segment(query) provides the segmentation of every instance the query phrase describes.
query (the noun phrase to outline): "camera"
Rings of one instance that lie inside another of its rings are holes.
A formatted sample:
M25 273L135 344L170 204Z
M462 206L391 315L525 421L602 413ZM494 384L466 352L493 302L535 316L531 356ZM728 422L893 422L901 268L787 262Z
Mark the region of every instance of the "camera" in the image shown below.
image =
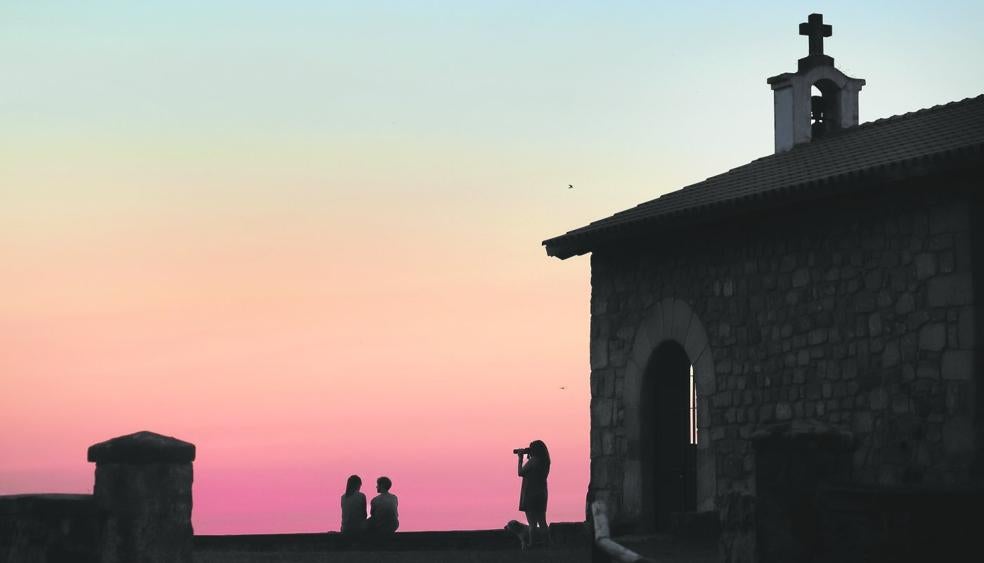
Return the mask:
M514 449L513 452L515 454L529 454L529 448L517 448L519 449Z

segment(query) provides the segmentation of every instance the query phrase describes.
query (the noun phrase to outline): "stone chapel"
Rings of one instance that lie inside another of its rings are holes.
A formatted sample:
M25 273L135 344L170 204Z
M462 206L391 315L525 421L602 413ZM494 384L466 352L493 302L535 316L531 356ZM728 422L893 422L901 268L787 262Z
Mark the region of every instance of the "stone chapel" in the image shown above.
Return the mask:
M797 71L768 78L774 100L775 153L542 242L548 255L562 259L591 253L590 348L591 413L589 497L607 501L614 526L630 531L665 530L676 513L718 511L729 493L762 496L768 437L812 436L824 451L840 451L844 464L832 470L840 482L875 491L943 491L984 484L984 389L980 371L983 349L979 320L984 302L984 95L859 125L859 95L866 81L843 74L823 51L823 39L833 31L814 13L799 28L809 39L809 55L799 60Z

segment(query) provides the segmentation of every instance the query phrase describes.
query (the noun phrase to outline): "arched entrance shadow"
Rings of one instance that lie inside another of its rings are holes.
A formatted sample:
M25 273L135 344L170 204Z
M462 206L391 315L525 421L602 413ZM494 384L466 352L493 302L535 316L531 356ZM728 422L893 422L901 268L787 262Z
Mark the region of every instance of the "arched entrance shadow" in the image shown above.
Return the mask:
M692 505L698 510L713 510L715 506L716 482L716 468L713 445L709 437L709 396L714 393L716 385L713 358L705 327L687 303L678 299L664 299L654 307L651 313L638 327L626 369L623 393L626 437L628 443L622 487L622 516L643 526L652 526L658 511L665 511L679 500L667 495L665 488L661 500L657 500L662 484L656 480L667 477L660 474L673 469L661 466L653 448L658 447L659 437L674 431L665 427L661 433L656 427L662 419L654 410L660 406L660 392L680 389L681 373L692 364L695 377L698 433ZM677 399L685 408L686 394ZM669 378L671 382L667 387L661 376ZM689 369L686 376L689 386Z

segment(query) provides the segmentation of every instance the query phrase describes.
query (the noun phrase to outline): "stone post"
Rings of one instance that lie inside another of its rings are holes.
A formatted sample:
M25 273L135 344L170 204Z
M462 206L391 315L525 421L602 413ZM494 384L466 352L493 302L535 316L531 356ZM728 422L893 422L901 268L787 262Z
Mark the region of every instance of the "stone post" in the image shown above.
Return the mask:
M193 531L191 523L194 444L146 431L142 431L93 445L88 449L88 461L96 463L94 491L95 503L105 516L104 523L97 545L98 562L103 563L191 563Z

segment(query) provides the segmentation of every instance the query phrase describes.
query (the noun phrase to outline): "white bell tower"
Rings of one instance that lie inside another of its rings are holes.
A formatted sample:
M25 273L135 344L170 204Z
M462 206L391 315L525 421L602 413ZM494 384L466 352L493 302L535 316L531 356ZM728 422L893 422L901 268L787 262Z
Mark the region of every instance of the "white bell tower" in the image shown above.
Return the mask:
M823 54L823 38L832 36L832 26L823 23L822 14L809 14L807 23L800 23L799 34L809 36L809 56L799 59L797 73L784 73L767 79L774 93L775 137L775 149L777 153L789 150L795 146L836 131L859 125L858 97L860 92L866 80L849 77L834 67L834 58ZM820 95L813 95L813 86L819 90Z

